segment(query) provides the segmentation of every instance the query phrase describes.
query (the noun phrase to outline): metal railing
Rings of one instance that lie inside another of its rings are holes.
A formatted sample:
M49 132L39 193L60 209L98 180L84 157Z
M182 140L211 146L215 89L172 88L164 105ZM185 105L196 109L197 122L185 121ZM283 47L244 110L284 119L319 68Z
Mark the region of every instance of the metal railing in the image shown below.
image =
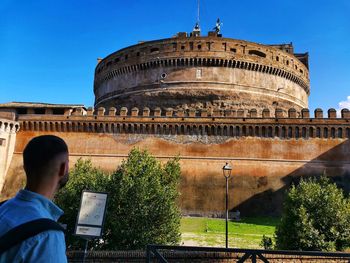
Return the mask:
M204 252L227 253L231 254L226 256L234 262L241 263L248 261L254 263L256 263L258 259L259 262L270 263L273 257L279 256L278 259L283 259L283 256L287 256L286 259L292 262L294 256L299 259L301 257L309 257L306 262L311 262L315 260L314 262L319 262L320 258L323 262L327 262L327 260L345 260L342 262L350 262L350 253L332 252L304 251L294 251L272 250L245 249L231 248L204 247L182 246L151 245L150 245L148 245L146 252L146 263L154 262L169 263L165 256L166 252L182 252L182 257L184 257L183 253L190 252Z

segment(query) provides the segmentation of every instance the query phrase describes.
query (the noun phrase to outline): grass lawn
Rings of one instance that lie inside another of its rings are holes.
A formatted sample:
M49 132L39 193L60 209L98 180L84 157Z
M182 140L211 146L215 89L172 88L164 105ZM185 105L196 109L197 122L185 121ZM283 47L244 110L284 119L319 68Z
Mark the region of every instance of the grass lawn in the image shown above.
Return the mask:
M181 221L182 245L199 246L210 246L221 247L225 246L225 220L222 219L187 217L183 217ZM240 222L234 221L229 221L228 227L229 237L229 247L246 248L261 248L260 243L263 235L270 237L273 237L276 225L277 225L279 220L278 218L264 217L252 217L250 218L242 218Z

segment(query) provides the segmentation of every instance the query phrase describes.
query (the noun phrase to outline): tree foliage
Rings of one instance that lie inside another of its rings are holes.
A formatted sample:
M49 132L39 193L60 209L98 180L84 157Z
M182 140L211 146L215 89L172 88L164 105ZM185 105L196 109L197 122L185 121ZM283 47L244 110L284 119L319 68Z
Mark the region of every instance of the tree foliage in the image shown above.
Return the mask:
M336 185L330 181L327 177L323 176L318 181L314 178L302 180L298 186L293 186L288 193L284 204L282 217L279 225L276 230L276 247L279 249L296 250L326 251L343 250L350 245L350 203L348 199L344 197L342 190L338 189Z
M181 240L179 231L181 214L176 202L179 194L178 187L180 176L180 166L177 158L170 160L163 165L147 152L133 149L127 158L116 171L109 175L105 174L100 170L92 166L90 161L79 160L70 175L70 180L66 187L61 190L57 196L56 201L66 213L61 221L68 223L68 232L72 234L77 215L80 197L82 190L89 190L107 192L108 196L107 211L102 239L94 241L93 247L100 249L144 249L146 244L154 243L161 244L176 244ZM81 239L68 234L67 241L68 246L73 249L82 248Z

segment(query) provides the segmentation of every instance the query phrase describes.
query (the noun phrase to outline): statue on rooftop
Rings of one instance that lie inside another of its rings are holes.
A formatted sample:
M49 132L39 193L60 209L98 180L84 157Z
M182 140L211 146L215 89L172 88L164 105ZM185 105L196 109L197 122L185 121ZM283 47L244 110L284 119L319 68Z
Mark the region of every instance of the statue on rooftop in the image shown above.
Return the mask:
M197 21L193 29L193 35L196 36L200 36L200 30L201 32L199 24Z
M220 32L222 23L221 22L219 18L218 18L216 22L216 25L213 29L215 32L219 34Z

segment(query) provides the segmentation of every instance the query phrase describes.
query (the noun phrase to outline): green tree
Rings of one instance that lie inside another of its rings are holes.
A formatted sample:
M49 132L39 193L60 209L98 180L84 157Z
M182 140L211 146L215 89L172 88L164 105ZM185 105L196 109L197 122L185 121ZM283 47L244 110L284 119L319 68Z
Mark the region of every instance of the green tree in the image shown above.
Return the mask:
M87 190L101 192L105 192L109 181L109 176L101 170L92 166L92 164L90 160L79 159L76 163L74 167L70 172L69 176L69 180L66 186L59 191L55 197L55 203L64 210L64 214L59 221L67 224L66 239L67 247L70 249L76 249L84 247L84 241L83 239L73 235L78 213L82 191ZM98 242L96 241L94 245L98 247Z
M99 249L144 249L146 244L154 243L163 244L177 244L180 240L180 224L181 214L176 202L179 195L178 188L180 177L180 166L177 158L170 160L163 165L146 151L141 151L137 149L133 149L127 158L115 172L109 175L93 167L90 161L78 161L72 172L67 187L61 190L57 196L56 201L66 213L62 220L70 225L68 232L72 233L77 215L81 191L86 190L102 191L108 193L107 212L102 239L93 241L92 247ZM82 248L82 243L79 238L68 235L67 243L71 249Z
M292 186L288 193L284 203L283 211L281 221L279 225L276 229L276 245L277 249L299 250L332 251L337 250L343 250L350 245L350 203L348 199L344 197L343 192L333 183L326 177L322 176L318 181L314 178L305 180L301 180L299 186Z

